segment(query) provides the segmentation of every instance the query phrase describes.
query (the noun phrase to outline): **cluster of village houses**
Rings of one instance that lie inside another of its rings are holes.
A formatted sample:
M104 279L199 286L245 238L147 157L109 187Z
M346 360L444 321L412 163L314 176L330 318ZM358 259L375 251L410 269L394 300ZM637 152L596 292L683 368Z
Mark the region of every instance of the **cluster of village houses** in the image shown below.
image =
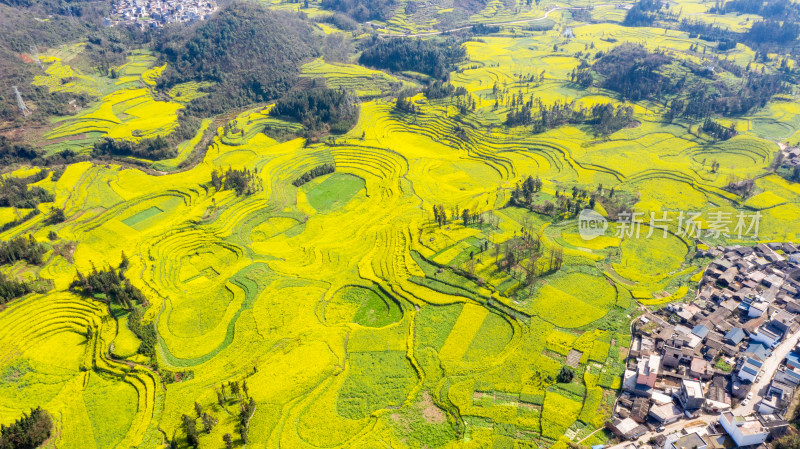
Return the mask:
M787 409L800 382L800 346L797 346L800 314L800 248L790 243L771 243L754 246L718 247L699 252L699 257L710 257L714 259L705 271L694 301L670 305L654 313L649 312L635 320L633 340L623 381L623 392L616 404L613 416L605 425L632 449L697 449L759 446L785 432L788 425Z
M800 148L794 147L787 147L782 151L783 157L781 162L783 166L791 170L800 167Z
M135 24L143 28L150 27L158 27L166 24L177 23L189 23L208 19L218 8L216 0L118 0L113 3L111 17L105 19L106 27L122 23Z

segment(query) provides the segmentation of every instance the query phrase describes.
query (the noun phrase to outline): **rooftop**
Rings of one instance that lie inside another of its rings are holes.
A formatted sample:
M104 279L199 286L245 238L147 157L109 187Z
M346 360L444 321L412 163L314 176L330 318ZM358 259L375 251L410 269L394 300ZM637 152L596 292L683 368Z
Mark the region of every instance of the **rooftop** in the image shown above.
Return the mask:
M720 418L725 420L729 423L735 423L741 433L745 436L762 434L768 431L767 430L758 419L753 416L735 416L731 411L726 411L721 414Z
M695 398L704 398L702 385L699 381L693 380L689 380L685 379L682 380L682 384L686 391L689 396Z
M706 441L696 432L685 435L673 443L674 447L678 449L692 449L707 446Z

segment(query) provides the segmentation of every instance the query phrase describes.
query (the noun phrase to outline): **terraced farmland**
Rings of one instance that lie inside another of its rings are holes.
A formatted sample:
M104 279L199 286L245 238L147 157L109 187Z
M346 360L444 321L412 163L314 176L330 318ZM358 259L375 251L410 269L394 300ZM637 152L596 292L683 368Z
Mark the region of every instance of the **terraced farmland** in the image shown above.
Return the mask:
M599 430L610 415L624 369L631 319L644 309L693 296L703 259L694 258L698 247L799 239L800 187L770 169L778 146L800 133L796 94L786 93L743 117L718 119L739 133L726 141L712 137L689 117L665 118L667 106L654 100L630 102L606 88L581 86L570 78L581 63L628 41L699 64L707 43L680 30L622 26L622 10L600 5L588 15L605 23L583 23L570 7L592 5L584 0L561 5L492 0L463 19L499 28L461 43L466 55L448 76L456 95L429 99L424 92L425 75L389 72L314 56L299 69L299 85L349 90L359 109L358 122L344 133L312 133L307 125L271 114L273 104L250 105L224 116L204 117L194 135L178 145L175 158L156 162L123 157L72 163L34 183L54 197L33 207L0 207L1 241L29 235L45 244L45 258L38 266L18 260L0 267L3 276L43 281L50 287L0 307L0 423L8 424L37 405L53 415L56 429L47 447L91 449L189 447L185 414L200 425L204 412L215 424L199 433L199 447L220 447L229 433L235 446L313 448L354 447L568 447L568 443L604 444L612 435ZM85 108L44 126L40 146L48 155L70 150L86 156L102 136L133 142L167 135L178 127L178 115L214 90L216 81L190 81L159 92L157 85L166 68L149 49L129 53L113 78L78 69L82 45L48 49L34 84L53 92L83 93L93 98ZM531 97L543 106L570 101L589 110L598 105L630 106L634 121L604 136L588 121L573 121L535 132L528 126L506 127L507 113ZM417 11L401 0L392 19L374 21L372 29L391 34L430 32L445 26L451 7L426 4ZM109 301L110 291L80 296L69 286L86 275L125 265L124 277L147 298L139 308ZM731 15L711 15L706 4L681 0L672 12L744 30L747 20ZM552 212L566 203L590 208L609 221L603 236L587 238L574 211ZM719 212L733 219L729 232L694 235L676 224L693 214L706 232ZM741 43L725 53L725 60L772 70L778 62L754 62L754 51ZM737 215L757 213L761 220L757 235L734 233ZM316 31L358 41L369 37L319 21ZM241 170L248 188L240 192L216 178ZM517 202L521 188L536 178L540 184L525 206ZM754 180L750 195L738 195L729 186L745 178ZM302 10L319 19L330 15L313 2ZM642 220L635 230L616 220L627 213ZM271 1L275 9L300 9L300 3ZM49 220L52 207L64 210L64 222ZM25 168L6 175L24 179L37 171ZM304 178L321 167L333 167L332 173ZM574 374L570 382L558 382L563 368ZM550 9L547 28L533 26ZM398 107L400 90L413 107ZM468 95L474 106L456 104Z

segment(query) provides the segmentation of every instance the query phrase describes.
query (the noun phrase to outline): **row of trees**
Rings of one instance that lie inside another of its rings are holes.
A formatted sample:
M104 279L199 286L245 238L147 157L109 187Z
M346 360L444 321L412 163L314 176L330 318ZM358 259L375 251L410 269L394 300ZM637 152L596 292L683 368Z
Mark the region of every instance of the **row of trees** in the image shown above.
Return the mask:
M9 222L4 223L0 228L0 232L4 232L17 226L31 219L40 214L40 211L37 209L33 209L23 216Z
M629 125L634 122L632 107L621 105L615 106L609 103L594 105L590 110L573 100L565 103L557 102L549 106L542 103L539 98L529 100L519 108L514 108L507 113L505 124L510 127L519 126L532 126L532 131L538 133L567 124L587 124L591 125L596 135L607 136Z
M464 209L459 212L459 208L456 204L452 210L451 220L461 220L463 225L466 226L473 224L484 225L485 219L482 213L475 211L471 211L468 209ZM433 206L433 210L434 220L440 227L446 225L448 221L447 211L443 205L439 204Z
M327 164L327 163L316 167L297 178L292 183L295 187L299 187L312 180L318 177L333 173L335 172L335 164Z
M166 139L162 136L158 136L154 138L143 139L137 142L106 137L94 143L92 154L93 157L112 156L129 156L153 160L161 160L175 157L177 153L175 149L170 147Z

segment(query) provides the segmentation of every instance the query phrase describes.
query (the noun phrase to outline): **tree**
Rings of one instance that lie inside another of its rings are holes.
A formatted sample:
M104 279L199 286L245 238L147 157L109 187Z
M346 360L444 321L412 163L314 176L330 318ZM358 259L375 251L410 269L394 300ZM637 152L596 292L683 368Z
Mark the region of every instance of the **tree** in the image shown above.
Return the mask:
M773 449L800 449L800 435L788 435L788 436L781 438L777 440L773 443Z
M46 220L46 224L51 225L58 224L64 222L66 219L65 213L63 209L55 207L53 207L50 211Z
M229 433L225 433L222 438L225 444L226 449L232 449L233 445L232 435Z
M468 226L470 221L470 214L468 209L463 209L462 214L463 225L466 226Z
M568 383L572 382L574 376L574 372L570 368L566 366L562 366L562 367L557 377L557 382L562 383Z
M210 433L214 426L217 424L218 420L210 415L206 413L203 413L201 417L202 422L206 433Z
M249 402L242 402L241 409L239 417L239 428L242 441L246 444L247 442L247 434L249 426L250 419L255 410L256 405L254 399L251 398Z
M212 171L211 176L211 182L216 191L219 191L222 187L222 179L221 175L219 171L215 169L215 170Z
M198 418L202 416L203 414L203 407L197 402L194 403L194 408L196 412Z
M196 428L196 424L195 420L189 416L184 414L182 417L182 426L186 434L188 444L192 447L198 447L199 443L199 436Z

